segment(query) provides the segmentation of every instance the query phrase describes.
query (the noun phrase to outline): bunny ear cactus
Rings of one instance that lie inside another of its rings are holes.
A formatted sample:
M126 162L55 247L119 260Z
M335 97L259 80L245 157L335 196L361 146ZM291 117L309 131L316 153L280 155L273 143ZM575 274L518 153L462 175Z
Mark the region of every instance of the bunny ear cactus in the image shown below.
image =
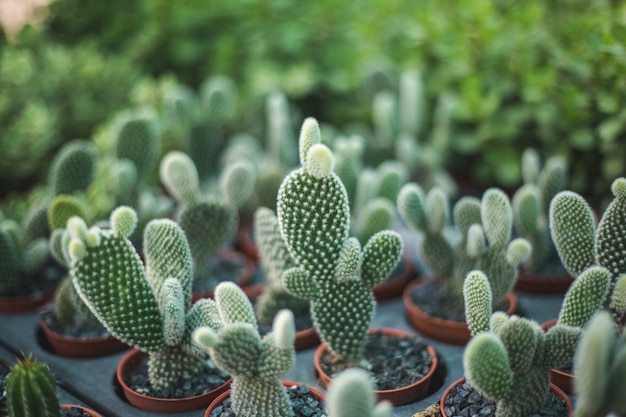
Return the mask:
M294 348L295 332L292 313L287 310L280 311L274 320L273 331L262 339L259 335L253 309L246 295L233 283L224 282L218 285L215 292L215 300L221 321L222 327L216 330L208 327L198 328L192 336L198 345L207 350L218 368L231 375L233 379L231 386L232 407L237 415L245 417L263 417L268 416L289 417L294 415L291 403L280 381L288 372L295 362L295 352Z
M6 406L9 417L61 417L60 404L57 394L57 384L53 375L47 366L36 359L30 357L26 357L17 361L6 378Z
M575 354L574 365L576 402L574 412L574 417L602 417L613 414L618 415L626 415L626 399L623 394L623 388L626 384L626 332L619 336L616 331L615 324L608 312L600 311L595 314L589 322Z
M292 257L298 266L284 272L283 280L288 291L310 301L312 317L320 335L331 351L342 357L351 364L358 365L364 363L365 342L375 306L372 288L387 277L399 261L402 253L402 241L399 235L392 231L383 231L372 236L363 248L357 239L349 237L350 211L346 190L338 176L332 172L333 164L333 155L327 147L321 144L319 127L314 118L305 119L300 136L300 159L302 167L287 175L279 190L277 209L280 231Z
M52 163L50 171L50 187L53 195L66 194L71 194L78 191L85 191L94 179L97 152L95 147L92 143L85 140L76 140L68 143L57 153Z
M392 417L392 404L387 401L382 401L377 404L369 374L364 370L357 368L352 368L344 371L335 377L331 382L328 388L327 400L326 398L329 417Z
M191 376L203 366L204 360L191 338L192 332L196 327L213 323L214 312L211 303L201 300L191 307L190 303L193 272L191 256L184 232L176 223L166 219L152 220L144 231L145 268L128 237L137 225L137 214L129 207L119 207L110 215L111 230L93 227L89 230L82 219L73 218L68 221L67 232L69 237L66 250L71 260L70 271L76 290L84 302L111 334L130 345L149 353L148 372L151 383L157 389L167 387L178 379Z
M155 116L150 112L146 110L137 110L128 112L122 114L117 121L115 140L115 154L118 159L127 159L133 162L137 170L138 178L143 179L147 178L157 162L160 152L160 138Z
M465 280L464 289L467 322L473 335L464 352L463 361L466 379L479 393L497 402L496 417L524 417L540 409L548 395L550 379L550 369L560 366L571 360L582 332L581 328L558 324L545 333L537 323L531 320L514 316L508 317L499 312L492 313L490 303L491 297L489 280L482 271L471 271Z

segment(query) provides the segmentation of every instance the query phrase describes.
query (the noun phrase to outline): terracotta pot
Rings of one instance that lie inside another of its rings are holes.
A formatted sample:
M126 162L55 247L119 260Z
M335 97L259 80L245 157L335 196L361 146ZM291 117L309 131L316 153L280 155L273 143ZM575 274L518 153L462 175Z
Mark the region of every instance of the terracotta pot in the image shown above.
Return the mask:
M463 346L470 340L471 336L467 323L448 320L432 316L426 313L414 304L411 298L411 294L415 289L428 283L431 278L430 276L421 276L405 288L403 295L403 302L407 319L413 328L415 328L421 335L443 343L460 346ZM513 292L506 295L510 307L505 311L509 315L513 314L517 307L517 297Z
M377 301L383 301L393 299L401 296L404 289L411 280L415 278L417 270L416 267L415 262L407 257L403 257L402 264L398 267L401 268L395 276L386 280L373 288L373 292L374 296Z
M238 263L242 263L242 270L240 274L234 282L240 287L244 288L252 282L256 266L256 262L242 253L229 248L223 248L218 256L227 262ZM192 303L202 298L213 298L214 294L214 290L195 292L192 295Z
M227 390L215 398L208 407L205 412L204 417L210 417L213 410L224 402L230 395L231 391ZM325 401L325 396L319 391L310 386L307 386L310 390L314 397L320 401ZM282 381L282 385L286 387L298 386L299 388L303 384L296 382Z
M123 351L130 347L125 344L111 335L107 336L90 338L80 338L67 336L57 333L50 329L44 319L40 317L39 322L39 326L43 332L53 352L60 356L79 359L84 358L95 358Z
M53 300L55 295L55 289L53 289L45 292L27 296L11 297L0 297L0 314L12 314L30 312L34 311Z
M124 355L118 364L116 371L116 377L118 382L122 388L125 396L129 403L138 408L143 410L164 413L172 413L192 411L205 407L209 404L220 394L227 390L230 385L230 379L217 388L207 393L192 397L176 399L168 398L158 398L146 396L138 393L130 388L124 381L124 376L132 369L138 365L147 354L137 349L133 349Z
M440 400L439 404L442 417L448 417L445 411L445 401L452 389L461 384L465 381L465 378L460 378L452 383L444 392ZM569 398L560 388L553 384L550 384L550 390L556 395L564 400L568 411L568 416L571 416L573 412L573 407L571 402Z
M62 404L61 407L62 410L68 410L72 408L78 408L87 413L91 416L94 417L102 417L100 414L90 409L83 406L68 404Z
M432 364L430 370L423 378L408 386L390 390L375 390L378 401L387 400L396 406L413 402L426 396L432 380L435 371L438 365L438 358L435 349L431 346L427 344L426 348L432 359ZM326 343L322 343L317 349L314 355L314 365L321 385L325 388L331 383L331 376L327 375L322 369L320 365L321 356L326 350ZM414 334L396 329L388 328L371 328L369 331L370 334L381 331L385 334L400 337L419 337Z
M319 345L320 339L315 327L313 327L302 330L296 332L294 346L296 351L304 350ZM264 290L267 284L261 283L248 286L243 289L244 292L250 299L254 303L255 298L259 296Z
M571 275L567 274L551 275L534 274L523 270L520 270L515 286L515 290L538 294L564 294L569 288L574 279Z
M551 377L551 382L562 390L567 394L574 394L575 375L556 369L550 369ZM557 319L552 319L540 325L545 332L552 327L557 323Z

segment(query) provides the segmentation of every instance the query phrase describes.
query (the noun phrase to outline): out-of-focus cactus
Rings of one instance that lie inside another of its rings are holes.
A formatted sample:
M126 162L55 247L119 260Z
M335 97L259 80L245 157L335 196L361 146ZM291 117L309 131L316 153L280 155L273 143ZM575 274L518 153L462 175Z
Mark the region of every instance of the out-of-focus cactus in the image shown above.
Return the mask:
M6 378L6 404L9 417L61 417L60 404L57 394L57 383L52 373L46 365L36 359L30 357L26 357L17 361Z
M392 404L387 401L382 401L377 404L372 385L368 373L364 370L356 368L352 368L344 371L336 376L331 382L328 388L327 401L327 406L330 417L392 417Z

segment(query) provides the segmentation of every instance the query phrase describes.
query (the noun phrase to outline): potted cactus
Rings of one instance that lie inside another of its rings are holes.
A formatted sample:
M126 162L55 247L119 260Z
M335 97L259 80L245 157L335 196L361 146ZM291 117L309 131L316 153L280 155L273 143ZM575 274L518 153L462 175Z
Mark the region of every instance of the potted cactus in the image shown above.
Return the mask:
M465 381L483 397L496 402L495 417L524 417L541 409L546 403L550 391L556 393L563 401L562 407L566 407L567 414L571 414L571 404L567 396L558 388L550 385L550 369L567 362L574 354L583 329L562 324L558 324L545 333L536 321L516 316L507 316L501 312L492 313L491 300L492 294L489 280L482 271L471 271L465 280L464 287L467 321L473 336L464 351L463 360L465 378L457 381L447 389L441 399L440 406L444 416L456 414L456 407L453 398L456 387ZM575 313L572 305L566 303L563 308Z
M208 352L218 367L232 376L231 391L215 399L205 413L206 417L229 396L232 409L238 417L290 417L296 415L286 389L294 383L280 381L292 367L295 361L295 352L294 347L295 331L292 313L288 310L280 310L274 319L273 330L263 338L259 335L253 308L249 300L242 290L233 283L223 282L218 285L215 292L215 304L217 311L215 318L217 325L213 327L201 327L194 331L193 336L197 344ZM313 391L319 401L324 399L319 392Z
M518 266L527 259L531 251L530 243L522 238L511 240L513 216L509 199L502 190L495 188L487 189L480 200L473 197L463 197L455 204L453 212L454 228L450 229L448 224L449 212L448 198L441 188L434 187L426 195L417 183L408 183L401 189L397 202L399 214L409 227L419 232L418 252L425 263L431 270L431 274L418 280L406 287L403 297L409 323L424 335L446 343L464 345L470 339L470 333L464 318L463 282L469 271L476 269L483 270L488 277L492 290L494 307L512 313L516 307L516 298L512 292L518 272ZM428 300L436 300L430 311L425 310Z
M43 363L30 357L25 357L18 360L6 377L6 402L8 417L62 417L66 415L64 410L77 409L82 412L81 417L102 417L98 413L83 406L64 404L60 404L56 391L57 385L55 378L47 366Z
M317 370L323 383L327 384L331 376L340 369L332 371L321 369L321 359L331 356L341 360L334 360L335 364L342 363L344 367L367 366L366 347L372 338L368 335L370 325L376 305L372 289L386 278L396 266L402 255L403 243L398 233L388 230L381 231L373 235L364 246L354 237L349 237L350 213L347 192L338 176L333 171L333 153L321 143L319 126L314 118L304 120L299 139L299 151L301 167L291 172L282 183L278 193L277 208L278 223L282 237L296 265L283 273L282 279L288 291L298 296L309 300L314 324L323 342L317 350L315 358ZM409 402L424 394L431 379L425 376L433 374L437 359L433 349L423 346L421 352L428 351L425 360L429 369L409 385L410 395L403 396L392 389L378 390L378 395L390 394L396 403ZM405 337L410 341L422 343L411 334L397 335L389 335L387 340Z
M328 387L327 401L328 415L331 417L392 417L392 404L387 401L382 401L376 404L376 399L372 388L372 384L366 371L357 368L353 368L344 371L336 376L332 381Z
M211 303L203 299L191 305L191 292L193 277L193 266L190 250L184 232L176 223L167 219L151 220L144 230L144 248L145 266L128 238L138 223L136 214L131 208L122 206L113 211L110 217L110 229L95 226L89 229L81 218L74 217L69 220L63 241L63 248L70 260L70 271L76 291L91 311L113 336L135 348L126 354L118 364L117 379L130 403L142 409L176 412L196 409L206 405L217 395L226 389L228 377L215 369L212 363L192 341L192 332L197 327L211 324ZM213 374L216 381L212 390L181 399L161 398L142 394L132 389L126 382L128 373L139 366L147 357L148 387L157 395L164 395L159 391L198 375Z
M515 288L527 292L550 293L564 293L572 282L574 278L565 271L561 263L550 235L549 224L549 209L551 200L556 194L564 189L567 182L567 167L562 157L550 157L541 168L538 153L532 148L527 148L522 155L522 171L524 183L515 193L512 199L515 231L531 243L533 250L529 258L521 265L520 272Z

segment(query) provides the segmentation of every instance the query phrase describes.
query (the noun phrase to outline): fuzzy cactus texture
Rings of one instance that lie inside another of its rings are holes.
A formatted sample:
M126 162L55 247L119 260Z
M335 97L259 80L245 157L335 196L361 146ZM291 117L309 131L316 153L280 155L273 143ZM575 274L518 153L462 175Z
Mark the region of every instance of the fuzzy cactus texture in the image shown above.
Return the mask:
M57 385L55 378L47 366L43 363L31 357L25 357L18 360L9 373L6 378L6 406L9 417L61 417L60 404L56 391Z
M391 417L393 408L391 403L387 401L382 401L377 404L369 374L364 370L357 368L352 368L344 371L337 375L330 383L326 400L329 417Z
M95 168L97 155L97 151L95 147L91 142L84 140L75 140L65 144L55 156L51 166L49 176L52 195L69 194L86 190L93 180L95 173Z
M157 163L160 152L161 142L155 116L152 112L145 109L138 109L121 113L116 120L114 145L115 153L117 159L127 159L133 162L137 170L139 178L149 177L150 173Z
M62 229L66 226L67 222L70 218L76 216L87 220L87 216L84 207L79 199L70 195L63 194L55 197L48 207L47 212L48 223L50 230Z
M511 240L513 220L512 209L506 193L496 188L491 188L485 191L481 200L473 197L463 197L455 204L453 212L454 228L458 238L454 244L445 231L450 222L450 214L448 198L440 188L434 187L426 194L417 183L408 183L402 187L397 200L398 212L407 225L421 234L418 251L435 276L442 284L443 291L446 297L461 304L463 300L462 289L465 278L471 270L482 270L488 276L493 296L493 303L501 302L513 287L517 277L519 265L527 259L531 252L531 245L526 239L519 238Z
M496 417L524 417L540 409L548 395L550 379L550 369L563 365L572 359L582 332L581 327L574 327L559 323L544 333L539 324L532 320L513 315L509 317L500 312L492 313L490 303L490 285L484 273L480 271L471 271L465 280L466 312L467 321L473 335L464 352L463 361L466 379L480 394L497 402Z
M159 219L149 222L144 232L144 244L145 266L128 238L137 226L137 215L131 208L122 206L113 211L110 217L110 230L95 226L89 229L82 219L74 217L69 220L66 228L65 249L70 259L70 271L76 291L91 311L112 335L128 344L149 353L148 371L151 384L156 388L165 388L180 378L189 377L202 368L206 359L192 341L191 335L196 326L211 325L212 304L203 299L191 306L191 288L193 277L193 268L190 250L184 232L176 223L167 219Z
M550 202L555 195L564 189L567 183L567 168L564 160L559 157L553 157L548 159L543 167L540 166L538 153L530 147L522 154L522 169L524 185L517 190L512 199L512 205L514 213L515 228L519 235L525 238L531 243L533 250L529 259L524 263L524 267L531 272L538 273L542 272L550 258L556 255L555 247L551 239L548 224Z
M257 325L252 305L242 290L233 283L222 282L215 289L215 303L217 307L219 328L202 327L193 332L193 337L196 343L208 352L218 368L232 376L231 393L232 406L237 415L243 417L289 417L295 415L285 389L279 380L289 372L295 361L295 352L294 347L295 331L292 313L288 310L281 310L275 317L272 332L261 338L258 332Z
M349 237L350 211L347 193L342 182L332 170L334 154L321 141L319 126L314 118L304 120L300 135L299 146L301 167L291 172L283 181L278 194L277 213L280 232L297 266L284 272L283 279L286 289L295 295L309 300L311 304L311 314L319 334L330 350L352 364L361 366L365 361L364 354L367 332L374 313L375 305L372 288L387 278L400 260L403 247L402 240L396 232L387 230L379 232L372 236L363 247L355 237Z
M609 415L626 415L626 398L623 394L623 390L626 385L626 333L618 334L615 324L610 315L604 311L598 311L591 319L586 327L586 331L579 343L574 360L574 373L576 377L574 387L576 398L574 417L603 417Z

